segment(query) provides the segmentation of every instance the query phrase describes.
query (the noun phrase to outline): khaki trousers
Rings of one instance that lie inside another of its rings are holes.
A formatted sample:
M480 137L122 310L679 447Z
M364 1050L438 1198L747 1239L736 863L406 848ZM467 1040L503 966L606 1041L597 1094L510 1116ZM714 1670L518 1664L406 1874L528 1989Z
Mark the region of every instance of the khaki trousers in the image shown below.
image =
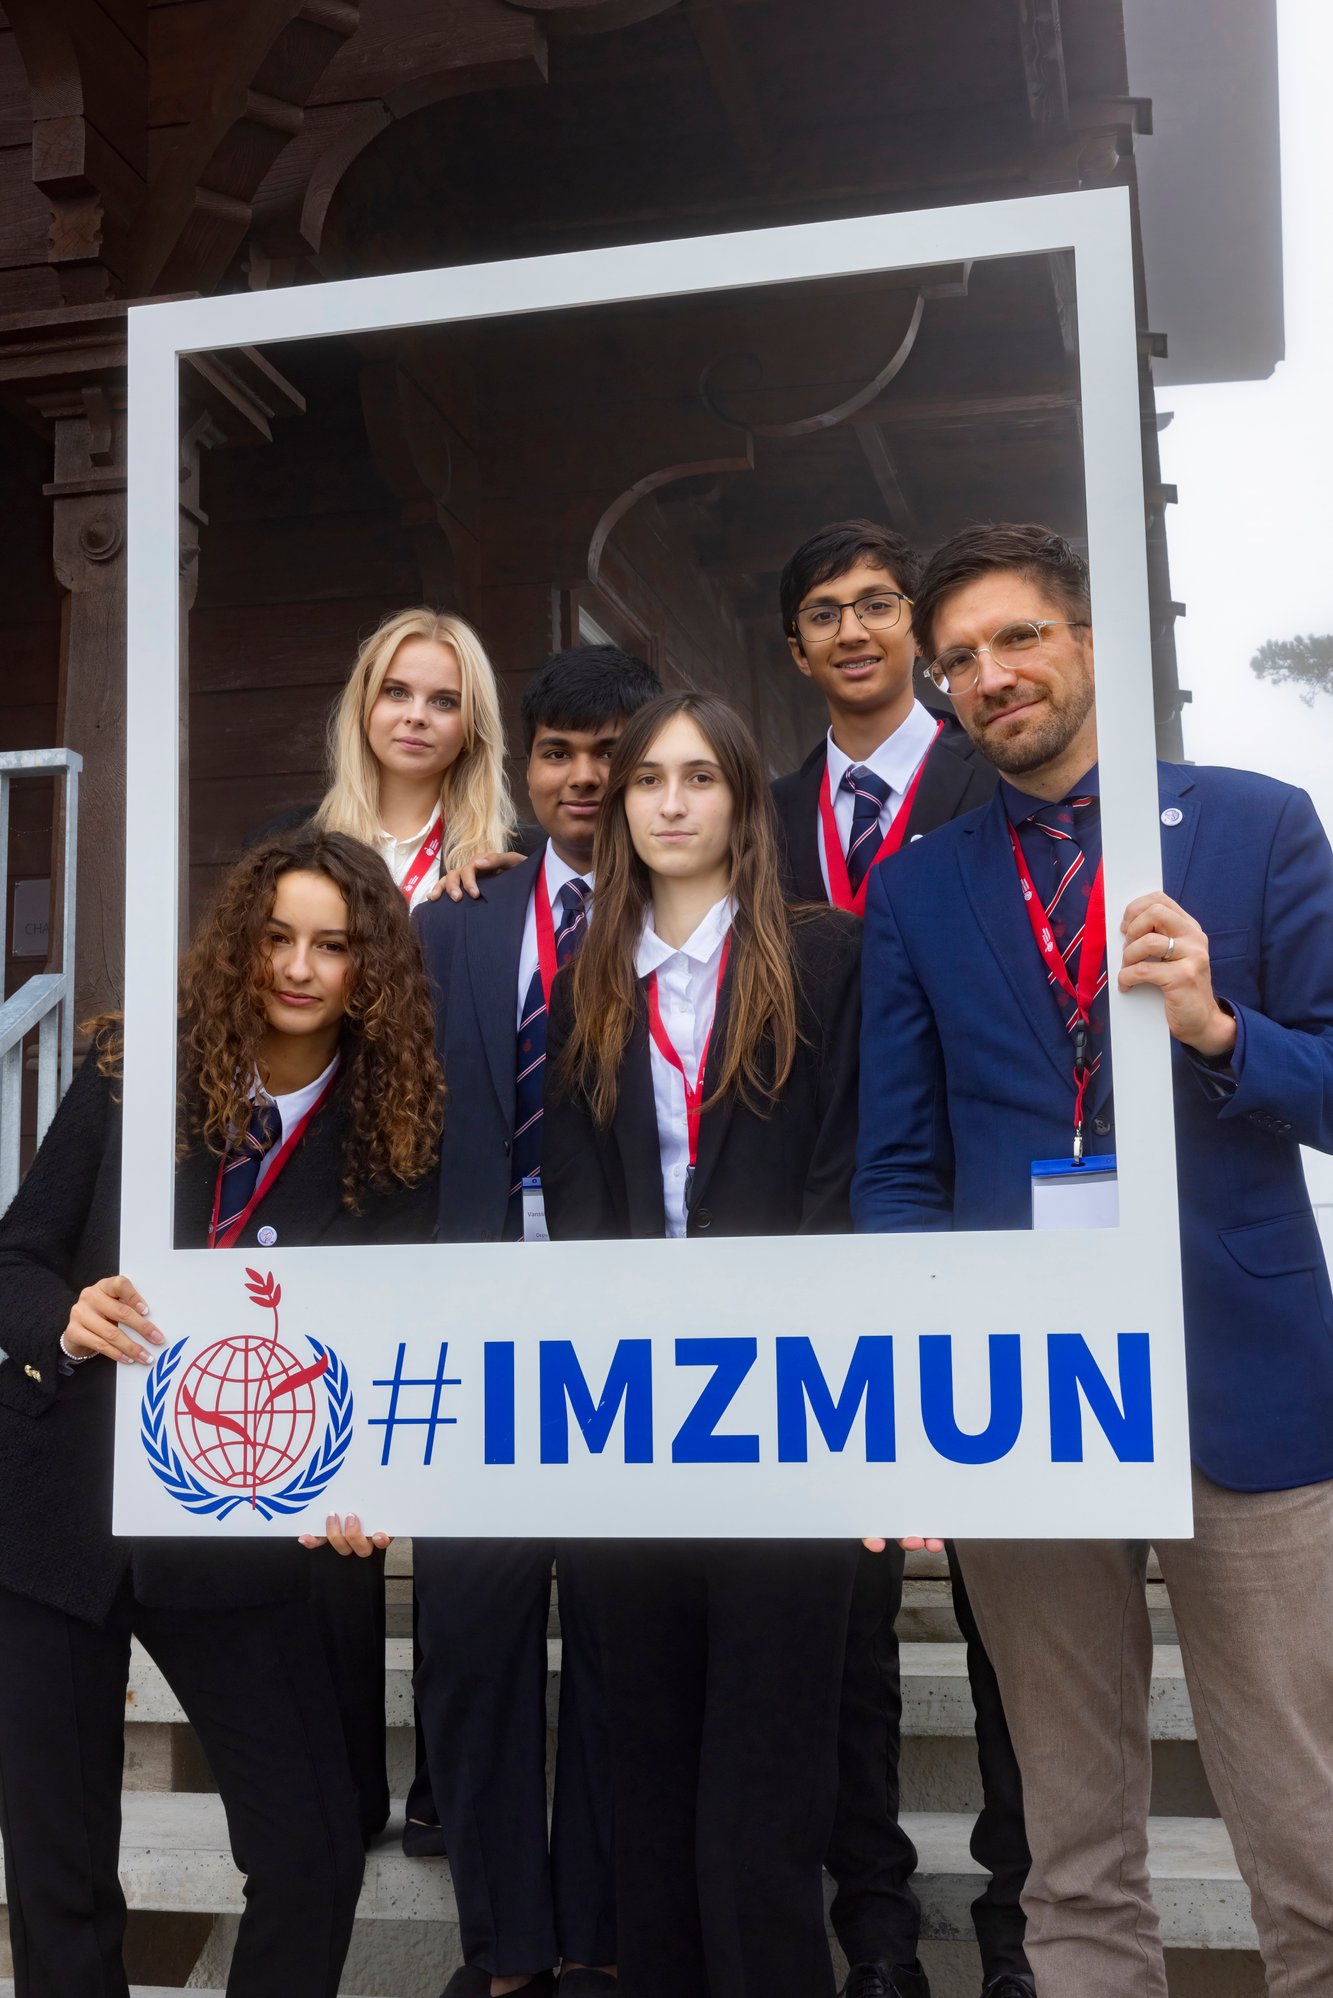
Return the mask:
M1022 1775L1032 1867L1024 1897L1028 1954L1041 1998L1166 1998L1167 1983L1146 1858L1151 1762L1148 1713L1153 1648L1144 1587L1147 1547L1143 1542L959 1542L959 1554L983 1641L995 1667ZM1156 1544L1177 1624L1202 1760L1248 1886L1272 1998L1329 1998L1333 1991L1333 1482L1270 1493L1237 1493L1215 1485L1195 1471L1195 1539Z

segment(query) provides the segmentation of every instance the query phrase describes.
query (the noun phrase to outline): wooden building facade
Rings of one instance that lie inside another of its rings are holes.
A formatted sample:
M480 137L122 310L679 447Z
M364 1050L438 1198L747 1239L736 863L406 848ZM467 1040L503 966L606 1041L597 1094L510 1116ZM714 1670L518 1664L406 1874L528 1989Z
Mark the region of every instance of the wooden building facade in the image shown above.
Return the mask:
M135 299L284 285L1085 186L1135 185L1135 146L1152 127L1149 103L1127 94L1122 1L1118 0L462 0L2 0L0 61L0 749L67 744L86 759L78 928L79 993L87 1010L119 997L123 888L125 307ZM475 620L504 679L512 722L523 680L555 645L601 632L651 657L669 683L715 687L749 710L774 770L790 767L821 726L777 624L776 575L792 546L829 518L870 513L929 548L968 518L1035 517L1084 533L1076 300L1068 260L1055 256L696 301L199 358L182 371L182 615L189 688L188 835L193 895L204 893L253 825L319 790L325 715L361 638L389 609L427 599ZM1143 440L1159 728L1164 753L1180 754L1178 692L1149 357L1162 349L1139 286ZM33 781L15 799L10 878L50 872L51 789Z

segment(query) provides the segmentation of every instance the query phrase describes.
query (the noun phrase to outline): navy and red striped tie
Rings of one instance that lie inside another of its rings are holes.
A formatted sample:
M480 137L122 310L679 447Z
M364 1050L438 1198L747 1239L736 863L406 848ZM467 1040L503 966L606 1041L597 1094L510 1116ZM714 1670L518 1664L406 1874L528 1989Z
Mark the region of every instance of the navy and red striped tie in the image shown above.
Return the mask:
M518 1032L512 1183L507 1232L512 1240L522 1235L521 1186L523 1179L539 1175L541 1162L543 1098L547 1034L547 1011L539 966L534 972L528 988ZM592 891L588 882L577 876L564 884L556 899L555 961L559 970L570 960L586 933L587 906Z
M850 766L843 776L842 785L853 793L854 802L851 834L848 844L846 858L849 886L855 896L882 842L880 823L881 814L890 794L890 785L866 766Z
M222 1168L216 1234L222 1235L244 1212L255 1192L263 1160L281 1136L281 1117L276 1105L268 1098L258 1098L252 1105L249 1127L238 1149L229 1149Z
M1017 829L1033 881L1043 899L1052 935L1064 960L1071 982L1077 984L1081 951L1091 893L1101 855L1099 800L1096 796L1073 796L1042 807L1022 822ZM1093 1000L1091 1031L1094 1052L1090 1065L1094 1071L1100 1064L1101 1051L1096 1044L1105 1032L1105 968ZM1067 1030L1072 1033L1078 1015L1063 993L1056 992Z

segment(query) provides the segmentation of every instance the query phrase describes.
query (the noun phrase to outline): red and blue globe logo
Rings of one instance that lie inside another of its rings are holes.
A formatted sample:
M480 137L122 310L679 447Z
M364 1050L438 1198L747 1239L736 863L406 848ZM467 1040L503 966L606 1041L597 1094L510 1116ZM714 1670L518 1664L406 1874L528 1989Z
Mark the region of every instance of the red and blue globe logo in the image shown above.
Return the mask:
M251 1302L272 1316L271 1332L234 1334L210 1344L182 1366L187 1339L164 1351L149 1373L141 1418L141 1437L153 1472L186 1510L223 1519L244 1504L266 1519L298 1513L320 1496L345 1458L352 1431L352 1400L345 1370L335 1353L311 1337L302 1342L311 1350L304 1356L280 1339L281 1288L269 1274L247 1270L245 1287Z
M315 1373L284 1346L258 1335L243 1335L222 1340L202 1351L185 1371L175 1396L174 1415L177 1438L183 1457L200 1475L221 1487L255 1492L295 1472L313 1440L317 1416L314 1382L328 1369L317 1361Z

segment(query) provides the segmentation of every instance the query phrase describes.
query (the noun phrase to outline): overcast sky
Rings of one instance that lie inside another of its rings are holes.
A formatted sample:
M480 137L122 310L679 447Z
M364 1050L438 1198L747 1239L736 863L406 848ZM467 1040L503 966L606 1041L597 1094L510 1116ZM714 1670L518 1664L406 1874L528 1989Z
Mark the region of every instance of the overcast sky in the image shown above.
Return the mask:
M1191 760L1257 768L1306 788L1333 833L1333 696L1319 695L1308 709L1294 690L1257 680L1248 663L1261 642L1305 633L1333 633L1333 368L1329 329L1333 322L1333 183L1325 143L1327 86L1333 71L1333 10L1326 0L1278 0L1285 282L1286 359L1265 382L1160 390L1159 407L1175 409L1174 421L1161 437L1163 477L1179 487L1179 504L1168 511L1172 588L1188 613L1176 626L1181 681L1195 696L1185 713L1185 749ZM1333 1158L1306 1153L1307 1173L1333 1257Z
M1159 408L1175 410L1174 420L1161 437L1163 477L1179 487L1179 503L1167 513L1173 594L1188 607L1176 630L1181 682L1194 696L1184 715L1186 754L1191 760L1256 768L1305 787L1333 831L1333 698L1323 694L1307 709L1295 691L1256 679L1248 663L1261 643L1302 632L1333 633L1333 380L1329 330L1333 320L1333 202L1326 141L1327 88L1333 72L1333 10L1326 0L1278 0L1285 280L1286 360L1263 382L1158 390Z

